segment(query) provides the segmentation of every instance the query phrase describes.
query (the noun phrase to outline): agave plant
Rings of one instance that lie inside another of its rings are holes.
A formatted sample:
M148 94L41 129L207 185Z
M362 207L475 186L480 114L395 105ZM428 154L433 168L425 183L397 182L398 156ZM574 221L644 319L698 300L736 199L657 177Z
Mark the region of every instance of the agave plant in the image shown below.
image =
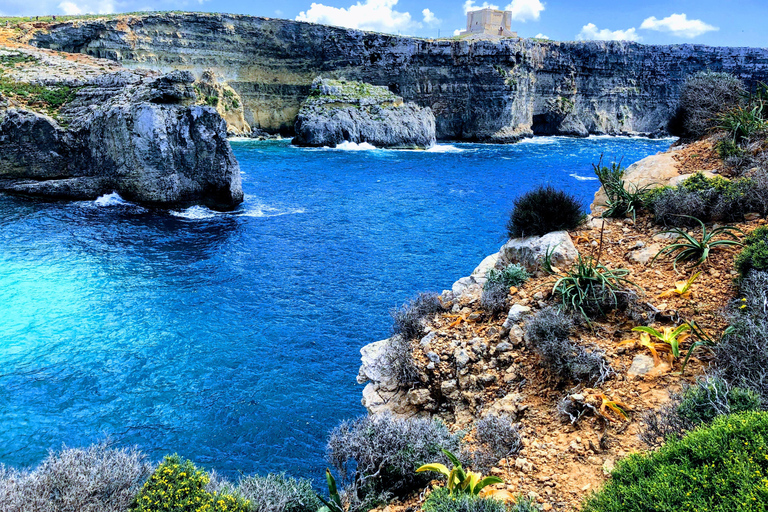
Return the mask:
M467 494L477 496L483 488L493 484L504 483L501 478L494 476L488 476L483 478L482 474L469 471L465 471L457 457L447 450L443 449L444 454L447 456L453 465L453 468L449 470L446 466L440 463L436 463L426 464L418 468L415 472L435 471L447 477L447 484L450 494Z
M329 493L329 499L327 500L318 494L316 495L324 505L317 512L345 512L342 504L341 497L337 489L336 483L329 469L326 469L326 476Z
M618 304L618 298L617 293L629 286L635 285L625 277L630 273L628 269L611 269L600 263L596 259L579 255L576 265L570 270L560 275L553 285L553 293L560 294L563 305L566 309L579 311L586 319L590 319L586 310L591 306L600 308L600 301L606 299L614 304Z
M704 223L700 220L690 216L680 215L694 220L700 224L702 229L702 236L700 241L681 228L674 228L664 232L677 235L677 241L661 249L654 257L651 264L661 255L677 253L674 258L673 266L676 271L677 262L695 260L694 266L701 265L708 257L711 250L718 247L743 245L738 239L736 233L744 233L737 228L730 226L722 226L715 228L708 232ZM720 235L728 236L732 239L714 239Z
M602 402L599 409L601 415L609 421L612 421L617 418L622 418L625 420L629 420L628 411L631 409L625 404L618 401L609 399L604 393L599 393L594 396Z
M603 156L601 155L599 162L591 165L602 186L607 198L606 203L600 206L607 207L601 217L624 217L630 214L634 221L638 209L644 205L644 197L647 187L639 188L634 183L626 183L624 179L625 170L620 163L612 163L610 167L602 165Z

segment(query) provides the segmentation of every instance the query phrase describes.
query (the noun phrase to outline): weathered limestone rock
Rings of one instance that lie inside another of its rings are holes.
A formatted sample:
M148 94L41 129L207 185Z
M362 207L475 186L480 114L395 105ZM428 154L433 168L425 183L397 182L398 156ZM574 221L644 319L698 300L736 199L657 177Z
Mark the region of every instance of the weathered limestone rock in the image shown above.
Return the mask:
M567 231L549 233L543 236L511 239L500 249L499 265L506 265L517 263L523 266L530 272L538 272L548 250L550 251L552 265L559 268L567 268L575 262L578 256L578 252L573 243Z
M195 88L198 93L198 104L213 106L226 122L228 137L251 137L254 133L251 127L245 118L242 99L234 89L226 83L218 80L212 71L207 70L202 73L202 77L195 83Z
M630 367L628 371L628 376L633 377L642 376L647 374L654 369L654 359L650 356L643 354L637 354L634 358Z
M91 199L116 191L127 200L162 206L203 203L217 209L231 209L243 200L239 167L226 138L226 124L213 108L192 105L196 99L191 73L179 71L160 76L148 72L126 71L79 76L68 61L63 72L57 68L57 58L47 55L34 70L39 75L35 78L48 86L66 85L79 88L74 99L59 110L57 118L22 108L0 107L0 191L64 198Z
M479 293L486 282L486 273L497 266L499 259L500 253L496 253L486 257L475 269L471 275L460 279L453 284L452 291L454 296L458 297L467 293Z
M292 21L236 15L192 13L165 13L57 23L50 31L35 31L34 40L38 46L107 58L135 66L163 70L172 67L191 70L197 76L209 69L226 78L243 100L245 117L252 127L285 134L292 133L295 118L314 78L321 74L385 86L406 100L434 110L438 139L497 142L512 142L531 134L558 135L657 133L663 132L676 107L679 91L687 76L700 70L715 69L735 74L749 82L768 81L768 51L764 48L722 48L683 44L660 46L614 41L559 42L518 39L475 41L428 40Z
M436 405L426 389L419 389L401 388L397 381L389 372L386 355L391 339L386 339L364 346L361 350L361 364L357 378L359 384L367 384L363 391L362 405L373 415L385 413L390 413L398 417L409 417L423 414L429 410L433 410Z
M435 120L431 109L419 107L412 103L404 104L402 98L395 96L386 88L363 83L318 78L313 82L309 97L302 106L296 119L293 143L301 146L324 147L334 147L343 142L366 143L382 148L410 149L429 148L435 144Z

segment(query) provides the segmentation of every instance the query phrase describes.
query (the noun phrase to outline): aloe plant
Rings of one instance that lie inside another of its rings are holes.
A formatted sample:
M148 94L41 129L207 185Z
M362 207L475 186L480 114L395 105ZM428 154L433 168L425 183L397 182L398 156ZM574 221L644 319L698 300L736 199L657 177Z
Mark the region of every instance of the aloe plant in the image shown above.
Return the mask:
M739 246L744 245L737 239L736 232L742 233L740 229L730 226L722 226L715 228L708 232L704 223L700 220L690 216L680 215L694 220L700 224L702 229L702 236L700 241L681 228L675 228L663 232L677 235L677 241L661 249L654 257L651 264L661 255L677 253L674 258L673 266L676 271L677 262L682 261L696 260L694 266L701 265L708 257L711 250L718 247L727 246ZM713 240L716 235L727 235L732 239L725 239Z
M454 467L449 470L446 466L440 463L432 463L423 465L416 470L416 472L435 471L447 477L447 487L452 495L455 493L460 494L478 495L482 489L490 485L504 482L501 478L494 476L483 477L480 473L469 471L465 471L457 457L447 450L442 450L452 463Z
M681 343L690 335L684 332L691 330L691 324L685 323L675 328L665 326L661 332L653 328L645 326L639 326L632 329L634 331L641 332L656 338L665 344L668 345L671 350L672 355L676 358L680 357L680 352L679 348ZM643 346L648 346L644 342Z

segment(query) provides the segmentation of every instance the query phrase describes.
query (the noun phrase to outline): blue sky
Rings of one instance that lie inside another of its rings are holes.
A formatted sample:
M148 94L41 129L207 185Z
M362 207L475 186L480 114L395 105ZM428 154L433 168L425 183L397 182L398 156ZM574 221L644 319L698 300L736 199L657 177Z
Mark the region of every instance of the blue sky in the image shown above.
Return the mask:
M544 36L557 40L594 39L614 39L633 40L649 44L686 43L737 46L768 46L765 25L768 18L768 0L674 0L670 1L562 0L493 0L485 3L513 11L515 18L512 28L525 37ZM0 0L0 15L68 14L124 12L146 10L188 10L236 13L304 20L378 31L431 37L453 35L455 30L465 27L465 10L482 7L483 3L476 0L288 0L273 1L257 0Z

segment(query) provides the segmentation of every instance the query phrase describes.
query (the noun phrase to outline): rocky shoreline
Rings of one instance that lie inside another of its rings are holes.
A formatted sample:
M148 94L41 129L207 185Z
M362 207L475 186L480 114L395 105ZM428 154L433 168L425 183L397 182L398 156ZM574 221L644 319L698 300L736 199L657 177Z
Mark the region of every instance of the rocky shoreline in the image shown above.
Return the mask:
M140 70L128 70L94 59L72 59L65 55L25 48L4 50L0 56L2 91L0 98L0 192L57 198L92 199L115 191L129 201L164 207L203 204L215 209L228 210L236 207L243 199L239 166L228 143L226 123L213 107L197 104L198 98L191 73L180 71L163 74Z

